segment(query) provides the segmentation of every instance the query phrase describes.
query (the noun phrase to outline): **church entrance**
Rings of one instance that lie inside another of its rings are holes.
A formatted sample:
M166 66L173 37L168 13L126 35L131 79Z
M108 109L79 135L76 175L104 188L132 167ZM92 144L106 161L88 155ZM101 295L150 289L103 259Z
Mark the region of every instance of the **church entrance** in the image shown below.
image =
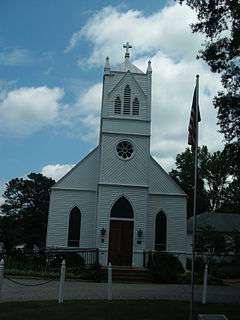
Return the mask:
M110 222L109 246L108 257L109 262L113 265L124 266L132 266L133 239L133 229L134 225L133 218L133 210L131 205L127 199L121 196L114 205L111 211Z

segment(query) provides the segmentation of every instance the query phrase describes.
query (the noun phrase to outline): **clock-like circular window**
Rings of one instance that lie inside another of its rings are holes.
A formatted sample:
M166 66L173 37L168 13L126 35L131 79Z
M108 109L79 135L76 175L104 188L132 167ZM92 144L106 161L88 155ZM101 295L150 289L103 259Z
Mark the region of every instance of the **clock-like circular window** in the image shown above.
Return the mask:
M133 151L133 145L128 141L122 141L118 143L116 147L117 152L118 156L122 158L123 159L128 159L132 157Z

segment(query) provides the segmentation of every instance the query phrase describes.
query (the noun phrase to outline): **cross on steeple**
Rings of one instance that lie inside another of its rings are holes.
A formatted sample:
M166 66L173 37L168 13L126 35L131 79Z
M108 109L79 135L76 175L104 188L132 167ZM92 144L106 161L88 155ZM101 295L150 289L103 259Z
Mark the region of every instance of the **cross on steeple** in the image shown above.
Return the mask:
M122 48L126 48L125 58L129 58L130 56L129 49L133 47L128 43L130 42L128 42L122 46L124 47Z

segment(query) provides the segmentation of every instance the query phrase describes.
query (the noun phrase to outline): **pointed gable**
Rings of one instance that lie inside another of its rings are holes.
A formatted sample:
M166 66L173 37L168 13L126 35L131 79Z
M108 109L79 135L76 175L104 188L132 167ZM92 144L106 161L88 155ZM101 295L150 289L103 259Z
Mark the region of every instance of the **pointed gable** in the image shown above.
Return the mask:
M185 196L186 195L184 192L170 176L165 171L157 162L151 155L150 159L149 176L149 192L152 194L156 193L163 194L168 194L173 195L173 194Z
M78 189L95 190L97 189L98 167L98 162L99 148L97 147L92 151L75 166L63 177L54 185L52 189Z
M109 98L117 92L123 89L124 86L125 88L125 85L129 84L134 91L140 95L145 99L146 97L146 95L136 79L135 78L133 74L129 71L127 71L124 75L115 85L108 93Z

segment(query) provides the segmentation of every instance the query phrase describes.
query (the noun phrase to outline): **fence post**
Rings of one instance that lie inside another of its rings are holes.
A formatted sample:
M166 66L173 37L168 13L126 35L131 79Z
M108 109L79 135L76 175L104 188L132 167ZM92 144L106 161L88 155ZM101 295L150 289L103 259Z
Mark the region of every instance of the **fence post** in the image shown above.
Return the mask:
M0 300L1 298L2 288L4 276L4 261L3 258L0 262Z
M112 267L111 262L109 262L108 267L108 301L112 301Z
M61 303L63 303L64 292L64 288L65 276L66 267L65 258L62 262L61 267L60 280L59 284L58 301L59 305Z
M202 300L202 304L206 304L207 290L208 273L208 263L205 264L204 272L204 276L203 291Z

